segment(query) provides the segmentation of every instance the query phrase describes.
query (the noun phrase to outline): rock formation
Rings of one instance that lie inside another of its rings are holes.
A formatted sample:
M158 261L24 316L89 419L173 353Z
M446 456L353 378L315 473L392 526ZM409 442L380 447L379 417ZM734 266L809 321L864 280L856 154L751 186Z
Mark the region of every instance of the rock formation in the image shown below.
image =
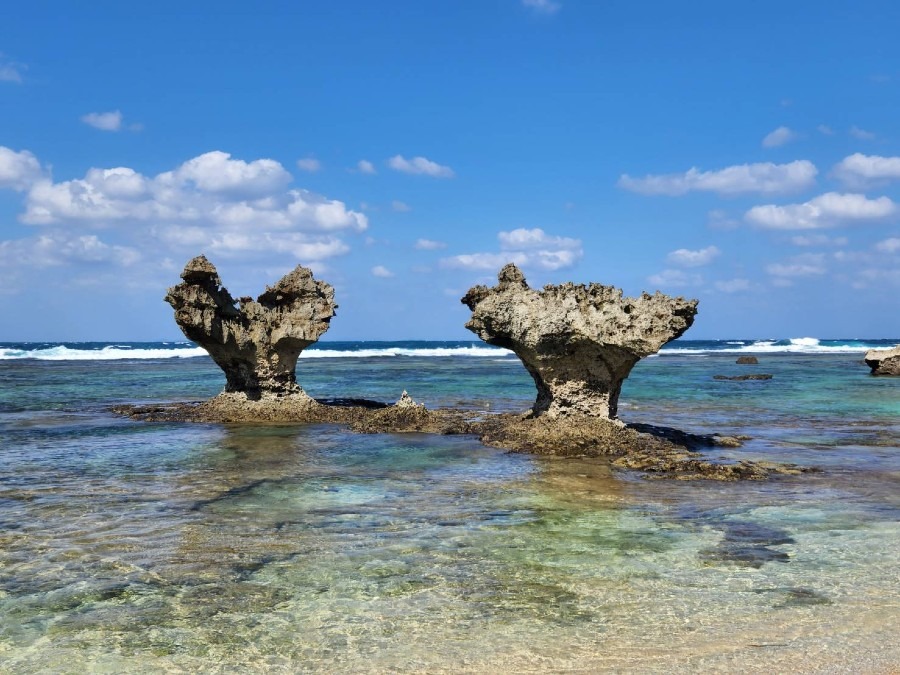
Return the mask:
M758 359L754 356L741 356L736 360L736 364L741 365L754 365L758 364Z
M175 310L175 319L185 336L205 348L227 377L225 391L245 394L250 399L305 395L296 380L295 367L301 351L316 341L328 329L330 319L335 315L334 289L327 283L315 280L310 269L299 266L263 293L254 301L249 297L240 298L238 307L237 302L222 285L215 267L202 255L189 260L181 275L182 283L169 289L165 299Z
M872 375L887 375L900 376L900 345L889 349L869 350L865 356L865 362L871 369Z
M535 416L546 415L551 418L570 415L615 418L622 383L640 358L656 353L666 343L682 335L691 325L697 310L697 301L645 293L637 298L624 298L621 289L593 283L587 286L571 284L549 285L539 292L530 288L520 270L512 263L501 269L496 287L475 286L461 299L473 312L466 327L488 343L512 350L517 354L534 380L537 388L537 398L532 409Z

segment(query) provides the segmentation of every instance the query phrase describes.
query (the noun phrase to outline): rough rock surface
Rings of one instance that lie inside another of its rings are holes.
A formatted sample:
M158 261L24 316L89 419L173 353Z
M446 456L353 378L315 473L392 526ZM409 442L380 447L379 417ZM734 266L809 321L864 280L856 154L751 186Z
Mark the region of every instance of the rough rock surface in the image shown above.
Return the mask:
M334 289L327 283L315 280L310 270L299 266L254 300L248 296L236 301L222 285L216 269L202 254L189 261L181 275L182 283L169 289L165 298L175 311L175 320L187 338L203 346L226 375L225 392L239 394L250 400L273 397L295 397L299 406L312 402L297 383L295 369L298 358L303 349L316 341L328 329L330 319L335 315Z
M571 284L549 285L539 292L530 288L520 270L512 263L500 270L497 287L472 287L461 300L472 310L472 318L465 326L488 343L512 350L517 354L534 380L538 391L532 413L553 418L572 415L615 419L622 383L640 358L656 353L666 343L682 335L691 325L697 310L697 301L645 293L637 298L624 297L620 289L593 283L587 286Z
M758 359L754 356L741 356L736 360L736 364L743 365L754 365L758 364Z
M873 375L887 375L900 376L900 345L889 349L869 350L865 356L865 362L871 369Z

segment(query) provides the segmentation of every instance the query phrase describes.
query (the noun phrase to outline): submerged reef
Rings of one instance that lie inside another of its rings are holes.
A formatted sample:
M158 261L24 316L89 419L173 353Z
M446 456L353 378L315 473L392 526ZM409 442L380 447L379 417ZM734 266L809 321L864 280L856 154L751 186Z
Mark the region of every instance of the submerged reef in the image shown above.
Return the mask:
M871 369L872 375L883 375L900 376L900 345L889 349L869 350L865 356L865 362Z
M512 451L564 457L608 457L613 466L641 471L649 476L685 479L760 480L775 474L797 474L806 470L798 466L708 457L708 449L740 447L743 437L692 434L669 428L614 420L622 382L640 358L658 351L663 344L685 333L696 313L697 301L646 293L638 298L624 298L620 289L596 284L547 286L541 291L531 290L516 265L503 267L497 287L474 286L462 300L474 311L467 327L491 344L514 350L536 383L539 395L530 413L494 414L469 410L429 409L404 392L393 405L361 399L316 400L303 393L293 372L300 352L324 333L335 310L333 287L313 278L310 271L300 266L255 300L240 298L240 308L221 283L214 266L202 255L187 263L182 279L166 296L185 335L205 348L226 374L226 391L207 401L114 407L112 411L136 420L229 423L336 423L360 433L403 433L472 434L484 444Z
M309 399L297 383L295 369L299 354L328 330L330 319L335 315L334 288L327 283L315 280L310 269L298 266L257 298L243 297L237 302L222 285L216 268L201 254L189 261L181 275L182 283L169 289L164 299L175 309L175 319L185 336L205 349L226 375L225 392L253 399L290 396Z
M497 286L490 288L481 285L471 288L461 301L472 310L472 316L466 327L487 343L509 349L516 353L535 382L538 394L532 410L536 416L545 415L552 418L579 415L612 419L616 417L622 383L641 358L657 353L664 344L681 336L692 324L697 311L697 301L645 293L637 298L623 297L623 290L594 283L586 286L573 284L547 285L541 291L531 290L518 266L509 263L499 273Z

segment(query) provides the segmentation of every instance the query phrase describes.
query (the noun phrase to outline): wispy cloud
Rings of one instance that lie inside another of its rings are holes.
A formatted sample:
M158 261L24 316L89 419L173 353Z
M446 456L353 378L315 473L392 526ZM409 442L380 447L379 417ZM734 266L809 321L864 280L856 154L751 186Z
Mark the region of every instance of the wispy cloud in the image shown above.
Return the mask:
M852 137L860 140L864 140L868 141L875 140L877 137L875 133L861 128L855 125L850 128L849 132Z
M106 112L94 112L83 115L80 119L84 123L98 130L116 132L122 130L123 116L120 110Z
M829 192L804 203L780 206L771 204L752 207L745 215L745 220L757 226L768 229L801 230L835 227L861 221L875 221L889 217L897 212L897 205L886 196L871 200L862 194Z
M647 282L653 286L664 289L671 288L695 287L703 284L703 278L700 274L687 272L679 269L666 269L659 273L652 275L647 278Z
M714 192L725 196L751 193L770 194L781 194L795 192L813 186L818 172L814 164L807 160L798 160L785 164L763 163L736 165L713 171L702 171L694 167L682 174L647 175L642 178L635 178L623 173L618 182L619 187L643 194L677 196L696 191Z
M303 158L296 161L296 163L298 168L309 173L314 173L320 171L322 168L322 163L318 160L314 158Z
M751 282L745 278L734 278L729 280L722 280L714 282L713 286L718 290L725 293L736 293L750 290L751 286Z
M400 212L408 212L412 211L412 207L402 201L398 200L393 200L391 204L392 211Z
M395 274L385 267L381 265L376 265L371 270L372 275L381 278L390 278L395 276Z
M444 242L421 238L415 242L414 247L419 250L437 250L446 248L447 244Z
M373 175L377 173L373 163L367 160L363 159L357 162L357 171L364 174Z
M414 157L408 160L401 155L396 155L387 161L388 166L397 171L410 174L421 175L425 175L438 178L451 178L455 175L453 170L448 166L441 165L426 158L421 156Z
M785 126L780 126L765 136L762 141L762 147L769 148L780 147L798 138L798 133Z
M721 254L720 249L713 245L699 250L680 249L670 252L667 256L667 261L671 264L683 267L698 267L708 265Z
M8 58L2 53L0 53L0 82L6 82L20 84L23 82L23 73L28 68L24 64L18 63Z
M550 0L522 0L522 4L538 13L547 14L554 14L560 10L562 6L561 2Z
M765 267L766 271L770 276L778 278L785 279L800 277L819 276L823 275L827 270L825 263L825 256L821 254L803 254L793 257L785 262L769 264Z

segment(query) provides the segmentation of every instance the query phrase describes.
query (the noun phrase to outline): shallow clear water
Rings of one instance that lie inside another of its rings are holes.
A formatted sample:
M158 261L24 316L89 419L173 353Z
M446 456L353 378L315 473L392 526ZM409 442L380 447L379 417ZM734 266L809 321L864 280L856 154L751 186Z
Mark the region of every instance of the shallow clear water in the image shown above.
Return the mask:
M538 458L484 447L472 438L419 435L354 435L337 426L246 426L133 423L105 411L114 402L203 398L221 389L222 376L207 358L106 361L11 360L0 363L0 670L12 672L142 672L249 671L384 672L674 671L891 672L900 658L900 379L871 378L858 353L764 354L758 366L735 366L733 354L675 353L642 361L624 387L622 416L630 421L754 436L744 447L712 454L819 466L822 472L761 483L662 481L611 470L603 460ZM402 388L429 405L512 410L527 408L534 387L517 360L501 355L481 356L307 359L297 369L302 383L312 395L397 399ZM772 373L772 381L715 381L713 374Z

